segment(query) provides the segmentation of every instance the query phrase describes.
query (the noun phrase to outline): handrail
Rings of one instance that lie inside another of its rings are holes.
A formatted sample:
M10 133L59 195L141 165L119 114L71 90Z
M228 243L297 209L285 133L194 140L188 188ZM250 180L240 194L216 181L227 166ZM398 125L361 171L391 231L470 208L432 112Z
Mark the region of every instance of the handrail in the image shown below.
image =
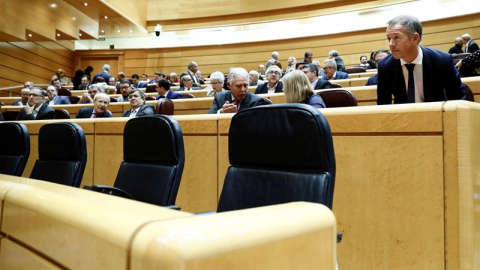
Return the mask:
M12 90L20 89L20 90L24 88L24 87L23 83L22 85L15 86L5 87L0 88L0 91L10 91L9 96L12 97ZM48 86L50 84L37 84L34 86L43 88Z

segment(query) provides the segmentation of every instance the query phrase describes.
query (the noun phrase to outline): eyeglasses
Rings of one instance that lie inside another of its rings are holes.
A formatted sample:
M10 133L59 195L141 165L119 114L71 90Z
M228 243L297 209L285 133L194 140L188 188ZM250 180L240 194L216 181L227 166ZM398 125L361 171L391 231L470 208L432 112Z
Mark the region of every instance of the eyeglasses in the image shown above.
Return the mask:
M39 94L31 93L30 92L29 96L37 97L40 96Z
M272 75L279 76L280 76L280 73L278 72L268 72L267 75L274 76Z
M220 82L211 82L211 84L223 84Z
M130 87L128 86L121 86L118 88L123 89L127 89Z

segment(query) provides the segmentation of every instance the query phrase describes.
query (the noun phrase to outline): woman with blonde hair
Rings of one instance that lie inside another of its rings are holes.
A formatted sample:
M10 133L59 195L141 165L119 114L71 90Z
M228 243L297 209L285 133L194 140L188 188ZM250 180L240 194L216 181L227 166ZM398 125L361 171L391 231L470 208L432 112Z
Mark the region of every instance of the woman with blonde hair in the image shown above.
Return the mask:
M302 71L298 70L294 70L283 77L283 89L285 94L286 102L289 103L301 103L308 104L316 108L325 108L326 106L323 100L320 96L315 94L312 87L310 82L307 77Z

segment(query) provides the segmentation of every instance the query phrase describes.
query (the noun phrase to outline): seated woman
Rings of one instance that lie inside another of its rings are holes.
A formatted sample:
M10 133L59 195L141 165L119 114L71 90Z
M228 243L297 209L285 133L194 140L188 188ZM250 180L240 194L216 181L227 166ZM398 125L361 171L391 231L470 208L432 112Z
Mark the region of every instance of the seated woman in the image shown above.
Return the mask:
M286 74L283 78L283 89L287 103L301 103L308 104L316 108L325 108L326 106L323 100L320 96L315 94L312 87L310 82L307 77L303 72L299 70L295 70Z
M225 91L223 88L225 78L223 73L218 71L213 73L210 76L210 81L211 85L205 88L207 91L207 97L214 97L217 92L221 92Z

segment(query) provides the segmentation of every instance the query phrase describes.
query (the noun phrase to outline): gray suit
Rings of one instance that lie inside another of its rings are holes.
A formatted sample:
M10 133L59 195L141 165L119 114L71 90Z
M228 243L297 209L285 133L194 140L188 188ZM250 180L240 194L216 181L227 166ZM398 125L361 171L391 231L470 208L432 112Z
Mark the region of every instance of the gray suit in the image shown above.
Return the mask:
M211 114L215 114L220 109L221 109L226 102L232 103L232 96L231 91L228 90L223 92L219 92L215 95L213 103L208 113ZM248 91L245 97L242 101L241 101L239 109L240 110L261 105L265 105L267 104L262 97L255 95Z
M139 116L147 115L151 115L155 114L154 107L153 105L145 104L141 106L136 114L137 118ZM122 117L129 117L131 113L131 110L126 110L122 115Z

